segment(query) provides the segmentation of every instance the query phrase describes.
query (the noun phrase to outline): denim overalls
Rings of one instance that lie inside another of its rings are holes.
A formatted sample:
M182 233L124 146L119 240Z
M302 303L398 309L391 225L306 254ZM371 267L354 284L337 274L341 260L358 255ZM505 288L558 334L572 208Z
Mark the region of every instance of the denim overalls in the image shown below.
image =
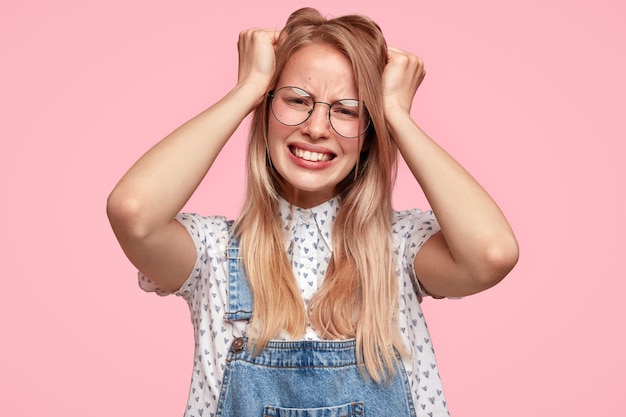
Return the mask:
M233 417L310 417L373 416L416 417L415 410L405 370L400 359L396 363L395 377L392 381L376 384L367 373L360 372L356 359L355 341L271 341L256 357L247 351L247 338L236 337L228 353L216 416ZM229 308L226 314L226 321L234 322L251 319L253 303L249 286L242 263L238 257L238 242L232 239L228 249L229 277Z

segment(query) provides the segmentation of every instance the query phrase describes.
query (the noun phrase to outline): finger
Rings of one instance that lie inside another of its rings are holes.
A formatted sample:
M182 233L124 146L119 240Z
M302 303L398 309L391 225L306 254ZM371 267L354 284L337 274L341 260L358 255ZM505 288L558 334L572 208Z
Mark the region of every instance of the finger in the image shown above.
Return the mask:
M422 59L418 56L396 47L390 46L388 48L388 58L393 59L394 57L398 57L403 56L407 58L407 62L415 63L418 67L423 67L424 63Z
M401 49L393 47L388 47L387 50L387 62L389 62L393 61L395 57L399 55L405 53Z
M388 46L387 50L390 52L399 53L406 53L405 51L399 48L391 46Z

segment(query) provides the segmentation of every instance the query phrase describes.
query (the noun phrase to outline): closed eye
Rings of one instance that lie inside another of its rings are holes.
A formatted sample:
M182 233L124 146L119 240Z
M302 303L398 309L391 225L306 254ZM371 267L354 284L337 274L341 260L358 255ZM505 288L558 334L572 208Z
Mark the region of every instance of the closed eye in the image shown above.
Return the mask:
M288 105L296 107L306 107L308 108L312 106L312 100L301 97L297 97L293 96L291 97L285 97L284 100Z
M354 100L342 100L342 101L335 103L332 108L332 112L334 116L344 119L357 119L359 116L359 110L358 101Z

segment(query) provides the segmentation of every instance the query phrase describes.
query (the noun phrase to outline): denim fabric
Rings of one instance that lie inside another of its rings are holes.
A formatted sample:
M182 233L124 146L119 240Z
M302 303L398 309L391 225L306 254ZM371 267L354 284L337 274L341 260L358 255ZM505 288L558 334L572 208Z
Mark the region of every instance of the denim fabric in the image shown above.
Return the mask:
M231 322L239 320L248 320L251 318L253 309L253 302L250 288L248 283L243 264L239 255L239 249L237 240L231 239L227 249L227 254L229 271L228 280L228 309L225 313L225 320ZM232 228L232 221L228 221L228 227Z
M392 381L376 384L357 363L356 344L355 340L339 341L271 341L257 356L247 350L247 338L239 337L234 340L228 354L216 416L231 417L266 416L281 417L392 416L396 417L416 415L405 370L401 360L397 360L395 376ZM232 241L228 248L229 268L229 310L226 314L229 321L249 320L253 307L251 295L245 272L238 256L237 241Z

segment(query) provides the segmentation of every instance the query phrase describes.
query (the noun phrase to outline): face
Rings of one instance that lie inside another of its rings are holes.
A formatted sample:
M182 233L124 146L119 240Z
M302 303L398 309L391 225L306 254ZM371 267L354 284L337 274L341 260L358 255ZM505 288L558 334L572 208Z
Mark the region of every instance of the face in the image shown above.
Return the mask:
M322 203L335 195L337 185L350 173L357 163L362 148L363 136L355 138L344 138L334 131L329 120L329 105L319 103L314 106L312 114L304 123L296 126L287 126L279 122L270 112L268 122L268 147L273 166L288 184L290 194L293 198L291 203L299 207L308 208ZM312 44L299 49L288 61L278 81L277 88L285 86L295 86L311 94L316 102L333 103L339 100L359 98L350 62L343 54L326 45Z

